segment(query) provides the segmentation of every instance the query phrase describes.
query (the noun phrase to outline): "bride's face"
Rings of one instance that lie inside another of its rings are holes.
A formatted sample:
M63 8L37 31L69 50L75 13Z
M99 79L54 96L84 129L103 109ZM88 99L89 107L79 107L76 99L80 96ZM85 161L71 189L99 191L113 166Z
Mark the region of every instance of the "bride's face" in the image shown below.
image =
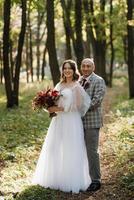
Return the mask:
M66 78L72 78L73 80L73 74L74 74L73 70L70 65L71 64L67 63L64 65L63 73Z

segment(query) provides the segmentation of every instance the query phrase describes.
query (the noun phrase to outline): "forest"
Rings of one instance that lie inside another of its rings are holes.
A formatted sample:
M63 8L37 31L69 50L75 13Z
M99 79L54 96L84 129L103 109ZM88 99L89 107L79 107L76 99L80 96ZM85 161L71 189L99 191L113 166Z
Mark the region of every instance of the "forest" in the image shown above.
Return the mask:
M15 200L76 200L132 200L134 187L134 153L133 149L134 133L134 0L0 0L0 200ZM81 63L84 58L93 58L96 67L94 72L105 79L107 89L103 104L104 114L104 125L101 131L100 146L102 177L102 189L94 193L83 192L79 194L69 194L49 189L45 189L40 186L31 186L30 182L43 141L48 129L50 121L49 114L43 111L37 112L32 110L32 101L37 92L46 88L55 86L60 81L61 66L64 60L69 59L76 61L80 72Z

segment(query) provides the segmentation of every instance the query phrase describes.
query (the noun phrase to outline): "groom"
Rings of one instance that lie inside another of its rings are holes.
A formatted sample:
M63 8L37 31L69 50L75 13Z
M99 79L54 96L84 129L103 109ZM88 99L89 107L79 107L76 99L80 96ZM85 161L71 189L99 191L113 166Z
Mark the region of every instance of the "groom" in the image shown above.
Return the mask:
M83 117L83 121L85 136L85 140L87 151L89 166L89 173L92 181L87 191L97 191L101 186L101 180L100 165L98 149L99 139L99 133L100 129L102 126L102 115L101 106L102 102L105 92L106 88L104 80L99 76L94 73L95 67L93 60L89 58L85 58L82 62L81 64L81 68L82 76L80 79L81 84L84 88L91 98L91 105L85 116Z

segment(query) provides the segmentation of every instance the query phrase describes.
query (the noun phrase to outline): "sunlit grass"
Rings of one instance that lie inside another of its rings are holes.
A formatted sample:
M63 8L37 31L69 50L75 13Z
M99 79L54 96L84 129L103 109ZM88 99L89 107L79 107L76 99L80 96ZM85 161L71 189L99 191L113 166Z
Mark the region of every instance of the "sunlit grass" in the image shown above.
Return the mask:
M131 194L131 190L133 190L134 186L134 175L133 177L134 171L134 167L133 163L134 159L134 150L133 146L134 142L134 99L130 100L126 99L125 100L120 102L120 98L117 97L116 102L116 104L114 104L114 108L112 113L113 122L107 125L107 132L111 135L107 135L108 139L107 143L105 143L107 151L107 158L111 156L111 154L114 158L115 159L111 162L111 166L113 169L117 174L120 184L124 187L128 188L130 191L130 196Z
M31 103L33 98L36 94L39 91L50 85L51 82L42 83L26 84L21 84L20 89L20 100L18 108L10 109L6 109L6 100L3 86L1 86L0 95L0 154L1 162L3 162L4 167L2 167L0 180L1 184L1 188L0 189L5 195L10 193L19 191L23 188L30 183L33 171L35 167L36 161L38 157L38 154L40 150L49 125L50 120L47 113L43 111L37 112L33 111Z

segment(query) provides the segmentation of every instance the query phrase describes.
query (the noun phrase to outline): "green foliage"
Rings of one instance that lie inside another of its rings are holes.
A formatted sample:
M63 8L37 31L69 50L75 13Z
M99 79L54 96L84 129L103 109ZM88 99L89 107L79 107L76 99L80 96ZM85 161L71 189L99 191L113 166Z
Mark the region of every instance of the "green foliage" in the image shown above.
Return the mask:
M122 185L128 188L128 189L133 191L134 187L134 174L133 173L122 177Z
M134 152L133 148L134 140L134 131L133 133L134 127L134 118L131 119L133 119L132 123L126 124L123 126L121 132L120 132L118 137L119 141L118 149L117 154L118 152L117 164L118 162L118 167L120 167L120 171L121 171L123 175L122 175L120 180L122 185L123 185L129 189L130 190L132 190L134 187L134 164L133 166L134 158ZM134 104L134 101L133 102Z
M128 101L128 96L125 94L123 95L119 97L118 96L118 101L120 101L120 103L116 104L115 108L113 109L115 110L121 113L119 114L123 117L128 117L128 122L130 123L134 123L132 122L131 122L133 118L134 114L134 101L133 99L129 100Z
M12 5L16 4L20 4L21 2L21 0L11 0Z
M33 1L29 1L29 2L31 6L32 11L33 9L38 10L40 10L40 12L44 12L45 2L47 1L43 0L39 0L41 1L35 0L31 0Z
M1 183L1 189L4 193L8 193L13 191L16 192L21 189L23 189L22 186L28 185L30 181L36 162L38 158L38 153L40 150L49 125L50 120L47 113L43 111L39 112L33 111L31 103L33 98L37 92L44 88L50 82L41 82L43 83L30 84L26 85L21 84L20 99L20 107L15 109L9 109L9 110L5 108L6 104L5 94L3 86L0 86L0 113L1 111L0 118L0 163L4 166L2 170ZM28 179L25 178L28 177Z
M52 190L43 188L44 187L38 186L32 186L30 187L29 187L23 191L17 196L16 200L56 200L56 195L55 197L56 192Z
M107 38L107 43L109 43L109 33L110 21L113 25L113 41L115 56L116 61L120 62L124 62L124 47L123 40L127 33L127 27L126 12L127 8L126 7L126 1L124 0L117 1L115 0L113 2L113 13L111 17L109 11L110 7L109 2L106 6L106 20L107 28L106 26L107 31L106 32L108 37ZM107 55L108 58L111 53L108 48Z
M134 99L132 100L126 100L127 96L122 98L117 98L116 101L117 104L114 109L114 122L111 126L111 127L110 131L113 132L113 148L116 155L113 167L115 171L116 168L117 173L119 176L119 181L121 185L129 190L130 190L130 194L134 187L134 164L133 166L134 158L134 152L133 148L134 140Z

